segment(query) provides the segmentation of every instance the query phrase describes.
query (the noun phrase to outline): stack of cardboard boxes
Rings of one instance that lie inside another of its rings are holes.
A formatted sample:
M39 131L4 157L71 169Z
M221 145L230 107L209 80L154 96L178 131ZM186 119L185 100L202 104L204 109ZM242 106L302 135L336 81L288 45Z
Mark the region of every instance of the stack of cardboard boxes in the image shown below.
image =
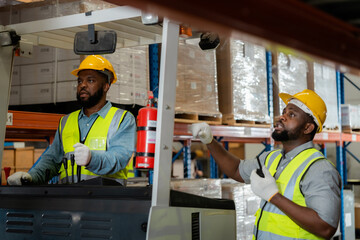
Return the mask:
M1 181L2 185L6 185L6 179L5 168L10 168L10 175L16 172L22 171L27 173L30 169L39 158L41 155L45 150L46 149L34 149L34 147L26 147L24 148L6 148L3 150L2 173L2 179Z
M41 104L74 101L76 100L77 77L71 74L71 71L79 67L81 61L81 57L77 55L71 50L61 49L45 46L34 46L33 58L19 57L15 57L15 66L13 70L13 76L10 97L10 105ZM107 97L108 100L114 103L125 104L137 104L145 106L149 87L148 64L148 53L146 45L132 48L120 48L115 54L103 56L111 62L118 77L118 81L110 87Z
M217 81L216 54L215 50L211 50L203 51L198 45L199 38L186 41L179 41L178 60L177 70L176 93L176 104L175 109L176 113L182 114L180 113L196 114L199 116L206 116L214 118L215 122L217 118L221 118L221 114L219 108Z

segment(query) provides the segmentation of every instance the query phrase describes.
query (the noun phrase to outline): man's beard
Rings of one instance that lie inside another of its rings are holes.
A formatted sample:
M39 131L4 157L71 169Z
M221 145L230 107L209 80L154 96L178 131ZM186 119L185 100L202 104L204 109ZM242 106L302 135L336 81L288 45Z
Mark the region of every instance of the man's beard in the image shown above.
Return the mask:
M272 137L275 141L279 141L284 142L291 140L295 140L299 138L301 130L303 129L304 125L303 126L299 126L291 131L286 130L284 129L279 133L275 131L272 133Z
M103 96L104 94L102 86L94 95L90 95L88 99L86 100L81 99L79 93L77 93L77 99L79 103L80 103L83 108L90 108L96 105L100 100Z

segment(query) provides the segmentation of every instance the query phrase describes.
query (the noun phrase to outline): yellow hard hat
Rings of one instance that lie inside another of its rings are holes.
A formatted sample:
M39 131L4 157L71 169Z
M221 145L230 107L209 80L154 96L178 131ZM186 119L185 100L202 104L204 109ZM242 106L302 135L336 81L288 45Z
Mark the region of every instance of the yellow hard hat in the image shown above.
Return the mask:
M103 57L99 55L91 55L87 57L81 62L81 63L78 69L73 70L71 73L72 74L76 76L78 76L78 72L82 70L90 69L93 70L103 71L107 70L111 72L113 76L112 79L111 84L115 83L117 81L117 77L112 65L108 60Z
M325 103L320 96L313 91L308 89L306 89L301 92L292 95L285 93L279 93L279 97L286 103L284 104L293 103L300 108L305 112L311 115L318 126L317 133L321 132L325 121L326 120L327 112L326 104ZM295 101L291 100L295 99Z

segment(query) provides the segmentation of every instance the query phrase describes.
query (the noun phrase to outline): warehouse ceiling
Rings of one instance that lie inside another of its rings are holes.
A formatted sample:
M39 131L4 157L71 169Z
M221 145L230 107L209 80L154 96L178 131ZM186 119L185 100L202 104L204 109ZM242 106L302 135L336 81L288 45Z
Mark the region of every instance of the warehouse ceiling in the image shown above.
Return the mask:
M360 1L358 0L301 0L304 2L320 10L333 16L354 26L359 27L360 27Z

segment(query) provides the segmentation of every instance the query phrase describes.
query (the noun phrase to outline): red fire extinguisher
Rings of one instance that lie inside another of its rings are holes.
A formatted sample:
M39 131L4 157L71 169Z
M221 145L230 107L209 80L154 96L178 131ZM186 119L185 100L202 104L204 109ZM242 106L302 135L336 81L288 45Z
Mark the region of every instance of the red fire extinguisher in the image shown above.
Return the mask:
M154 100L153 96L149 96L148 102L146 107L140 109L137 118L137 136L136 159L136 163L135 167L142 169L153 169L154 167L155 148L156 136L157 111L157 110L154 106Z

